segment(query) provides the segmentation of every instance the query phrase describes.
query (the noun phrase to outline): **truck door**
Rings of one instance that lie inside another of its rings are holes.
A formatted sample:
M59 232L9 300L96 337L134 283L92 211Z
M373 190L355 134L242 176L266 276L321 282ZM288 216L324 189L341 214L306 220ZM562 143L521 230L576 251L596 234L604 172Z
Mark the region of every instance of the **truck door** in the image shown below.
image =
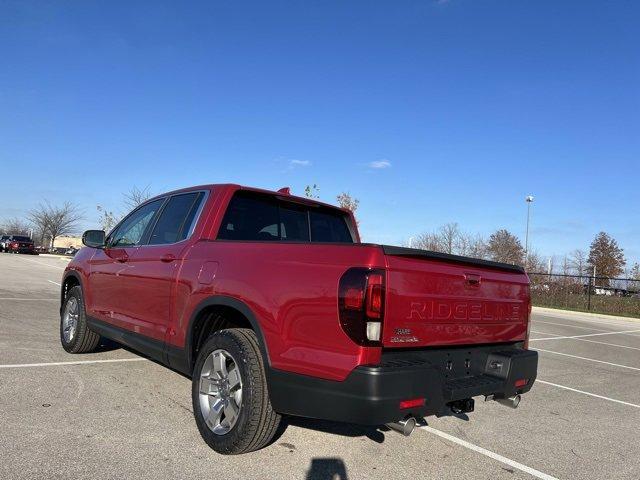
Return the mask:
M129 261L129 275L135 278L135 284L129 294L126 315L136 332L163 342L174 311L173 298L177 277L185 255L190 245L189 239L202 206L205 194L201 192L188 192L171 196L163 207L149 233L144 244L139 247L135 254Z

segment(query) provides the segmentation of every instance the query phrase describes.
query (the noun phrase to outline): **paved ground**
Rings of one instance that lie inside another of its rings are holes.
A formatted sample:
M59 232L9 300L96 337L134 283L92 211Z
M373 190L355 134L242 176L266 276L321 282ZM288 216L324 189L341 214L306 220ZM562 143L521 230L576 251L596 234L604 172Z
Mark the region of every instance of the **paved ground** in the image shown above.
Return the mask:
M94 354L71 356L61 349L58 338L58 284L65 263L64 259L0 254L0 417L2 421L0 478L140 478L167 479L196 477L257 479L392 478L547 478L640 478L640 322L600 319L557 313L534 314L532 347L540 349L539 381L516 411L492 403L478 405L468 421L452 417L428 420L430 425L405 438L386 430L304 420L292 420L274 444L264 450L237 457L223 457L212 451L201 441L192 417L189 379L114 345ZM80 360L93 363L58 364Z

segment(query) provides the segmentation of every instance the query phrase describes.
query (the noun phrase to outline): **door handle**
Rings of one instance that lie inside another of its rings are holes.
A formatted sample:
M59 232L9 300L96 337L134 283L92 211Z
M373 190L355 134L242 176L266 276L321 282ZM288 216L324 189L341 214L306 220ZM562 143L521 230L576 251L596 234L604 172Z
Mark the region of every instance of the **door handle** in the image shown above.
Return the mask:
M170 254L166 254L162 256L161 256L160 260L165 263L169 263L174 261L176 258L174 255Z

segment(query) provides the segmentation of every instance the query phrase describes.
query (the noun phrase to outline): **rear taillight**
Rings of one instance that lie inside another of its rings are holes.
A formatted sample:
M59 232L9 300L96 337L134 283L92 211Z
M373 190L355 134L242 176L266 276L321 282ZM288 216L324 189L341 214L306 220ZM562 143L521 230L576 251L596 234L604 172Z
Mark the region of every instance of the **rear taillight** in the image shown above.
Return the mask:
M16 242L12 242L11 245L12 248L18 248L19 246L20 245Z
M385 270L361 268L351 268L342 277L339 284L338 304L340 323L343 330L355 343L365 346L381 346L382 324L384 314L385 292Z

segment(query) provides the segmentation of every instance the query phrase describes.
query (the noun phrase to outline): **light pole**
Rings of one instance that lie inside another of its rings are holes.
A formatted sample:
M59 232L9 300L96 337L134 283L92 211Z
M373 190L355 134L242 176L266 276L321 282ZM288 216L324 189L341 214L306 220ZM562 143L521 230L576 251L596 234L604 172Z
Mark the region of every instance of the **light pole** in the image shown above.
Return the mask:
M529 230L530 214L530 210L531 204L535 198L531 195L528 195L525 199L527 203L527 220L526 225L525 248L525 266L527 266L528 259L529 245Z

